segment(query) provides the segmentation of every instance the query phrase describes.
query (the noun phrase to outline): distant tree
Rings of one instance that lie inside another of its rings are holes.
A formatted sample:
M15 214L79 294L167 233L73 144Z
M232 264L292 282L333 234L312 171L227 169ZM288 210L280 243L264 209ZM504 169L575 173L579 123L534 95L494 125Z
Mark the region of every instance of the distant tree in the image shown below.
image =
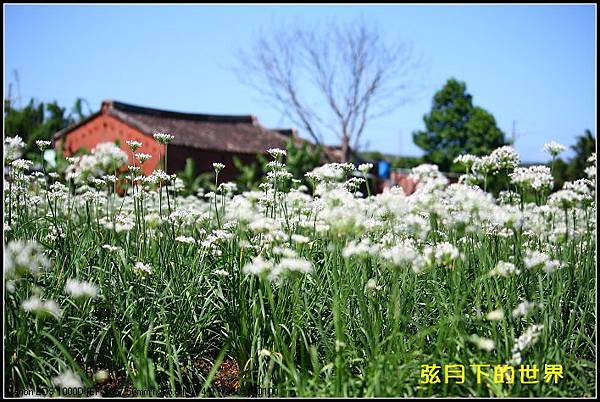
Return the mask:
M585 174L585 170L590 164L586 161L596 149L596 138L589 129L586 129L582 135L578 136L575 144L570 147L576 153L573 157L566 161L561 158L556 159L553 166L553 174L555 178L555 189L561 188L565 181L572 181L586 176Z
M287 170L297 179L302 180L304 184L308 184L304 175L305 173L310 171L321 164L322 156L322 148L319 144L315 147L308 146L307 142L303 142L299 147L294 140L290 139L287 144Z
M378 151L367 151L360 154L361 158L366 161L373 162L377 162L382 160L386 161L390 163L392 168L395 169L401 168L404 169L411 168L417 166L423 162L422 157L408 156L402 156L386 154Z
M293 139L289 139L286 148L287 155L286 160L286 165L287 171L291 173L295 179L301 180L304 184L308 184L304 175L307 172L320 165L323 158L323 151L321 145L313 146L309 146L306 142L301 145L297 145ZM257 160L250 164L245 164L238 158L234 156L234 164L239 173L236 179L236 183L241 190L249 190L257 188L265 174L268 170L267 165L272 159L261 154L257 154Z
M282 31L268 36L261 35L251 50L241 52L237 69L241 80L259 92L299 127L303 128L318 143L322 143L324 133L328 132L339 138L344 162L350 160L350 148L359 149L367 121L392 110L408 99L409 75L417 67L409 43L399 42L388 44L376 29L359 22L355 22L343 26L333 23L329 24L323 29L285 27Z
M586 129L582 135L578 136L577 141L571 148L575 152L575 156L570 161L570 166L569 173L572 179L577 179L585 176L585 170L589 165L587 160L596 150L596 139L589 129Z
M235 155L233 159L234 165L239 172L235 181L239 190L246 191L254 189L258 186L262 173L262 168L260 168L268 162L263 155L259 154L257 156L257 162L253 162L250 164L244 164L240 158Z
M213 178L214 176L212 172L204 173L196 176L196 166L194 161L191 157L186 159L186 164L183 170L177 173L177 175L183 182L185 187L181 195L186 196L193 195L201 188L207 189L209 184L214 187Z
M423 163L423 161L421 157L401 156L392 159L392 168L397 169L395 168L399 168L406 169L415 167L422 163Z
M46 139L48 136L48 131L44 124L45 112L44 103L36 104L33 99L27 105L21 109L17 109L13 108L11 102L7 100L4 105L4 128L6 136L20 136L26 144L24 151L25 157L29 157L37 139Z
M431 112L424 116L425 130L413 132L414 143L425 151L423 158L424 162L437 164L442 171L450 171L454 158L465 153L476 155L484 155L490 153L493 149L508 144L502 131L498 128L494 117L484 109L473 105L472 96L466 90L466 84L455 79L449 79L443 88L434 95Z
M77 122L87 117L82 108L83 99L77 99L72 113L66 113L66 108L60 107L56 101L48 103L38 102L32 98L28 104L20 109L14 108L10 100L6 100L4 104L4 121L5 135L10 136L19 135L27 145L24 151L24 156L31 159L35 159L39 158L39 151L35 142L38 140L51 140L53 136L56 132Z
M359 153L359 156L362 160L369 161L387 160L390 161L391 157L392 156L386 155L385 156L382 152L378 151L364 151Z

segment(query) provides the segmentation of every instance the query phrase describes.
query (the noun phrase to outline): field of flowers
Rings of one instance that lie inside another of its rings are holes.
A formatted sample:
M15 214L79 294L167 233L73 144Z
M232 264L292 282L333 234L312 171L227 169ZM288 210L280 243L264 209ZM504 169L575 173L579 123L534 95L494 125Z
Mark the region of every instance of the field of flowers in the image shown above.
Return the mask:
M141 144L129 141L130 155L111 143L101 144L89 155L71 159L64 178L21 158L22 139L15 137L5 139L4 230L4 358L5 394L18 395L98 391L105 395L132 395L149 390L168 396L239 395L312 396L590 396L596 393L596 158L589 159L588 175L554 192L551 168L544 166L519 167L519 157L511 147L503 147L484 157L465 155L457 159L467 172L453 185L432 165L421 165L412 171L419 188L408 196L398 187L377 195L359 193L370 165L328 164L306 173L312 187L304 186L285 169L286 151L271 149L270 170L259 190L238 194L234 184L218 182L222 165L215 164L215 190L182 198L180 181L160 170L145 178L139 174L149 155L135 153ZM496 198L484 190L491 177L504 177L505 189ZM551 142L546 148L554 157L562 147ZM157 133L156 139L168 145L171 136ZM40 140L41 151L51 145Z

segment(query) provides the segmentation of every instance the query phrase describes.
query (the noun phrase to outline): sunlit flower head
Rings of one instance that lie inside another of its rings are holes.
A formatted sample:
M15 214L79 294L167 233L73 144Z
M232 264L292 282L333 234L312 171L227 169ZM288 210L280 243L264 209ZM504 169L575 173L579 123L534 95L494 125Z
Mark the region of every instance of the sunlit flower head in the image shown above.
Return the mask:
M130 148L132 152L136 152L142 145L142 143L138 141L134 140L128 140L126 142Z
M545 144L543 148L544 152L545 152L549 154L553 157L555 157L562 152L566 150L566 148L564 145L554 142L556 141L552 141L550 142Z
M51 141L39 140L38 141L37 139L36 144L40 150L41 151L43 151L51 146Z
M66 293L77 299L85 299L90 298L95 299L98 295L98 287L92 283L84 281L80 281L76 279L71 278L66 281L65 290Z
M174 136L169 134L160 132L157 132L153 134L154 139L158 142L162 144L167 144L171 143L174 138Z

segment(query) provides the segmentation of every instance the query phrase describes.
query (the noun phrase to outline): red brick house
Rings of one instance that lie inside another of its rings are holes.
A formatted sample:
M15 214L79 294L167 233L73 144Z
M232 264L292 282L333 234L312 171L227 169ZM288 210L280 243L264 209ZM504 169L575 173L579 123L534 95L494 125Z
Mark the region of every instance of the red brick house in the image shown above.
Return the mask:
M238 157L246 164L254 161L257 153L265 153L268 148L285 148L289 137L294 138L298 144L306 141L299 138L294 129L268 129L262 126L254 115L215 115L184 113L154 109L108 100L103 102L100 110L81 122L57 132L54 137L55 147L62 146L63 155L68 156L82 148L89 151L100 142L116 142L132 157L126 141L131 140L141 141L143 145L137 152L151 154L152 158L144 164L144 174L148 175L164 161L159 157L164 155L164 146L154 140L153 134L158 131L173 135L174 139L169 145L166 171L170 174L183 169L187 158L192 158L196 162L197 173L213 171L212 163L219 162L225 164L225 168L219 175L225 180L231 180L238 174L233 162L234 155ZM328 159L337 157L335 150L325 148Z

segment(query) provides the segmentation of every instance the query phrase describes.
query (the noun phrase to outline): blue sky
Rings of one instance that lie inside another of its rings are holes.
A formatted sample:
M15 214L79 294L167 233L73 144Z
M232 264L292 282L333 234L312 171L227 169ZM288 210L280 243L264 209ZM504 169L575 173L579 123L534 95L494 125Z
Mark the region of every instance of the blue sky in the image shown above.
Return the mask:
M501 129L510 136L514 119L518 135L515 145L524 161L543 161L548 159L541 150L544 143L552 139L567 145L574 144L576 136L588 128L596 135L596 104L595 7L591 5L567 6L494 6L392 5L370 6L351 5L279 6L266 5L246 6L157 5L135 6L82 6L4 5L5 29L5 92L16 68L20 77L21 98L25 101L32 97L42 101L57 100L61 105L71 107L77 97L84 97L96 111L104 98L152 107L191 112L223 114L255 114L266 127L284 127L292 125L252 90L241 84L231 69L239 50L250 48L256 33L282 27L332 21L354 21L359 17L377 26L388 41L410 41L426 66L415 78L424 88L412 102L369 124L365 133L370 149L404 155L421 155L421 150L412 143L412 131L423 128L422 116L430 110L432 96L451 77L465 81L476 105L482 106L494 115ZM333 137L325 137L328 143L336 142Z

